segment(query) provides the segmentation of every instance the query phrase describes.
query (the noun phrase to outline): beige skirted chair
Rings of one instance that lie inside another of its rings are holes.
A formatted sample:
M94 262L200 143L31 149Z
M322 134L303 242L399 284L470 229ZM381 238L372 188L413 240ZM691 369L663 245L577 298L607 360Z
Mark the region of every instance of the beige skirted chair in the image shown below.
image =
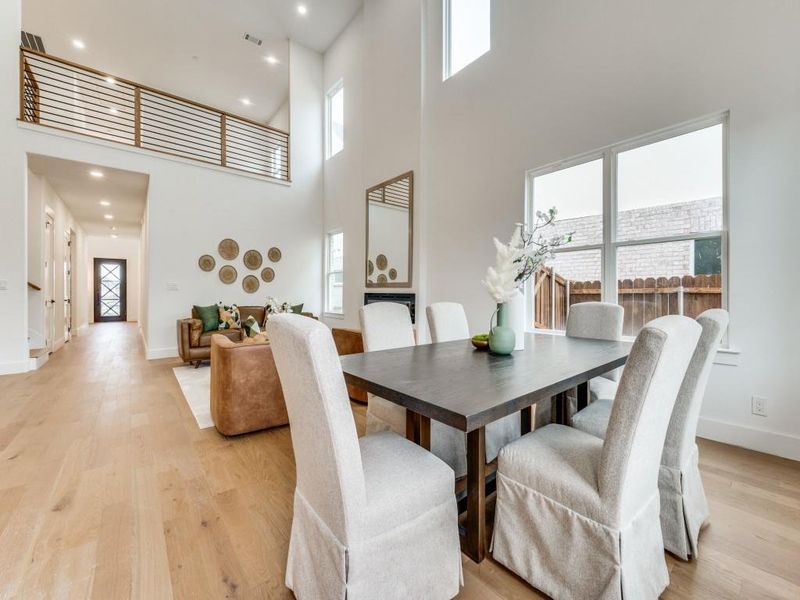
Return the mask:
M569 310L566 327L566 336L571 337L610 340L620 340L622 336L624 317L624 310L622 306L616 304L603 302L586 302L572 305ZM615 369L590 380L590 392L592 400L614 397L622 369Z
M659 518L659 465L666 433L677 394L702 328L690 318L668 315L648 323L637 336L621 378L605 441L573 428L554 424L538 429L503 448L499 455L495 525L492 546L493 558L551 597L562 599L619 598L634 600L657 598L669 583Z
M422 448L391 432L358 438L341 366L330 331L322 323L297 315L278 315L270 317L267 327L288 410L297 474L293 517L286 572L286 584L300 600L381 598L392 599L423 598L448 599L458 594L462 577L453 471L446 464Z
M468 340L470 336L467 318L462 305L454 302L440 302L429 305L426 311L432 342L437 343L461 340ZM503 446L520 437L520 417L518 412L486 425L485 452L487 464L494 460ZM467 475L466 450L466 434L438 423L437 428L441 427L449 430L448 435L455 447L450 453L438 455L453 468L458 479ZM432 446L432 450L435 454L439 449Z
M716 351L727 328L729 319L727 312L721 309L711 309L702 313L696 320L702 328L702 333L679 391L668 428L660 466L659 485L661 504L661 525L665 548L684 560L698 556L698 540L701 527L709 518L709 510L698 466L698 450L695 440L701 406ZM578 413L573 417L573 426L600 438L605 438L613 404L610 400L599 400Z

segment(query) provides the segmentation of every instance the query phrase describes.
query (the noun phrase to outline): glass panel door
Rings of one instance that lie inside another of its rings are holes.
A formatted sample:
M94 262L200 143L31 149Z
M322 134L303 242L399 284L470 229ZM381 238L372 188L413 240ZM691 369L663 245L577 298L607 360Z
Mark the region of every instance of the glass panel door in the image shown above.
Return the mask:
M126 321L126 261L119 259L103 259L95 258L95 301L94 322L121 321Z

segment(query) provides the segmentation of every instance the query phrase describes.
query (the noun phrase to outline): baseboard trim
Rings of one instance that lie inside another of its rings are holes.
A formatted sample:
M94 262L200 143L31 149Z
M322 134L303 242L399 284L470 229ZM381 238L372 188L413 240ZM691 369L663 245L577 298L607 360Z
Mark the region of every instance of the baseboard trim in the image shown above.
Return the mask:
M8 375L24 373L30 371L30 359L25 359L27 360L14 362L0 363L0 375Z
M704 438L754 450L790 459L800 461L800 436L750 427L724 421L700 417L698 425L697 436Z
M89 327L88 323L79 326L77 330L78 335L84 335L88 333Z
M145 346L146 350L145 354L147 360L153 360L178 357L178 352L177 347L156 348L150 349Z

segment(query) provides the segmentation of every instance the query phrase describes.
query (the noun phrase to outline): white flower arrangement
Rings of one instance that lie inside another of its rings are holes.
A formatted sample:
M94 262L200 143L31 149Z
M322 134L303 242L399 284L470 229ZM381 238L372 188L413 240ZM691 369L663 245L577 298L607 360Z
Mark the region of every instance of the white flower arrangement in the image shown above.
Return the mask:
M495 265L488 267L486 277L481 282L498 305L510 301L515 294L546 260L553 258L554 249L572 240L572 233L554 235L549 238L544 237L542 230L554 223L557 215L557 209L551 208L545 213L541 211L536 211L536 220L531 230L523 224L517 223L508 244L501 243L497 238L492 238L497 251Z
M265 304L265 308L269 314L291 313L291 306L288 302L280 303L273 297L267 297Z

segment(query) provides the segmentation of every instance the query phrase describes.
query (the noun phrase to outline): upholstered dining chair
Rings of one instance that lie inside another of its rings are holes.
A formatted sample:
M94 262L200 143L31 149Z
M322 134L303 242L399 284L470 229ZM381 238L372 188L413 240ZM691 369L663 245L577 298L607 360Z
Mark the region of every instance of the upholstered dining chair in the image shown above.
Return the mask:
M698 466L699 454L695 440L701 406L716 351L727 328L729 319L727 312L721 309L713 309L703 312L697 319L702 332L677 396L667 432L660 468L659 483L662 534L665 548L684 560L698 556L698 544L700 529L709 517L709 510ZM573 416L572 426L600 438L605 438L613 404L611 400L599 400Z
M427 307L426 311L432 343L440 343L459 340L468 340L470 337L468 321L462 305L454 302L438 302ZM520 417L518 412L486 425L485 450L487 464L494 460L502 447L520 436ZM455 445L455 451L440 457L454 469L457 478L463 477L467 474L466 451L466 434L438 423L436 429L444 428L449 442L446 449L451 450ZM443 450L432 445L432 451Z
M462 577L453 471L443 461L397 434L386 432L358 439L339 358L330 332L322 323L297 315L278 315L270 318L267 327L287 406L297 474L285 583L300 600L328 598L451 598L458 594Z
M566 327L566 335L570 337L610 340L620 340L622 336L624 316L624 310L622 306L616 304L603 302L586 302L572 305L569 310ZM614 398L622 369L615 369L590 380L589 384L591 399Z
M492 544L493 558L553 598L615 598L636 599L657 598L669 583L659 518L660 511L658 485L660 458L675 399L700 334L700 326L688 317L668 316L649 322L638 334L620 381L605 441L568 426L553 424L535 430L503 448L499 455L495 525Z

